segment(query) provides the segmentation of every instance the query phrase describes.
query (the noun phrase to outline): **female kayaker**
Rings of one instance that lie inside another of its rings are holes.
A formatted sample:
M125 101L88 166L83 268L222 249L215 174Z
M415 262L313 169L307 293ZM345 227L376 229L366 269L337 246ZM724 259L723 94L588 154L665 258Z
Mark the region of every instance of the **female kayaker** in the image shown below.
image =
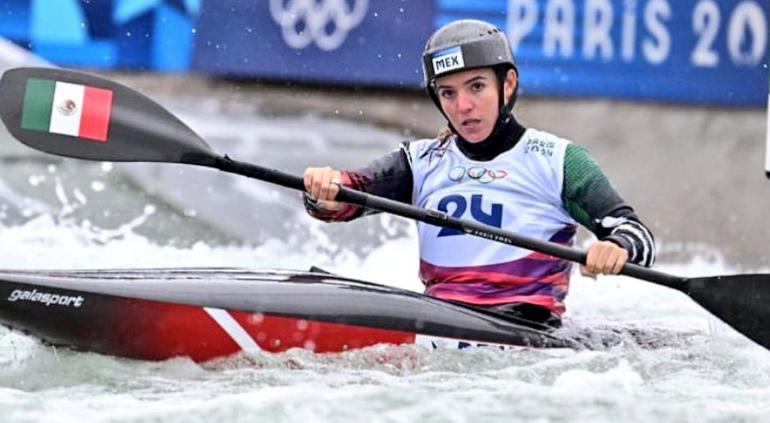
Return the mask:
M573 244L578 223L588 229L599 239L587 248L587 264L581 268L583 275L616 274L627 261L650 267L655 259L654 238L584 148L552 134L520 125L512 113L518 90L518 71L507 37L501 29L479 20L460 20L440 28L429 38L422 57L426 90L449 124L437 138L413 141L357 170L337 170L326 167L310 167L304 172L305 206L311 215L324 221L349 221L370 212L359 207L334 201L339 185L430 209L437 209L455 216L510 230L520 234L565 245ZM565 260L418 222L420 265L419 273L428 295L481 308L487 311L554 327L560 326L572 263Z

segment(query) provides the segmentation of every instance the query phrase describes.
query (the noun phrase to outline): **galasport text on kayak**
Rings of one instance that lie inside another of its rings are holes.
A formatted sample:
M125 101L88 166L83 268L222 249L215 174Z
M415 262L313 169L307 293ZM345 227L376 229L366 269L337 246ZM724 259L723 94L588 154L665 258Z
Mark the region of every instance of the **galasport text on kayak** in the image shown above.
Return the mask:
M35 289L33 290L16 290L12 291L8 298L8 302L24 301L44 303L47 306L55 305L66 306L70 306L78 308L83 304L84 300L83 296L71 296L39 292Z

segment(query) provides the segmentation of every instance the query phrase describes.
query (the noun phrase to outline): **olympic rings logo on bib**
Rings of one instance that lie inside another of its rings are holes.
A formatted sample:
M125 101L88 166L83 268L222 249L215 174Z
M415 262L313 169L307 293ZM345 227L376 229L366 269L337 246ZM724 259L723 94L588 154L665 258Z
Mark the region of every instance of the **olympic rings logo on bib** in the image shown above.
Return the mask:
M333 51L340 47L347 37L350 31L361 24L365 17L368 6L369 0L353 0L352 3L346 0L270 0L269 7L273 20L281 26L284 40L289 46L295 49L303 49L314 42L322 51Z
M481 167L473 167L467 168L463 166L457 166L449 172L449 179L452 181L459 182L467 176L469 178L483 184L487 184L499 179L503 179L508 176L508 172L504 170L491 170Z

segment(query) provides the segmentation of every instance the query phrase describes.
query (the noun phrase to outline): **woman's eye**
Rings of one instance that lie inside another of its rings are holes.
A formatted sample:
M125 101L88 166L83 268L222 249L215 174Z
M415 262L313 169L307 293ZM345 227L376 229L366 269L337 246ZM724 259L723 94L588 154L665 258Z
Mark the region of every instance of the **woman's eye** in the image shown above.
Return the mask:
M450 99L453 98L454 94L454 92L449 90L443 90L439 92L439 96L446 99Z
M471 85L472 90L477 91L481 91L485 86L486 85L480 82L476 82Z

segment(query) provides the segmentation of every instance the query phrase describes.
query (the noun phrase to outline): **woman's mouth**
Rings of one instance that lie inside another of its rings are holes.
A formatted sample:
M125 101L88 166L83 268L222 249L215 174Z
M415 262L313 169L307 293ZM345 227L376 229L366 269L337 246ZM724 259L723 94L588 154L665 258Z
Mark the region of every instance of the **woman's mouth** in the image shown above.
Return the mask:
M481 124L481 120L479 119L467 119L462 122L462 127L466 129L472 130L476 128Z
M474 118L470 118L462 121L460 126L459 131L466 140L470 142L477 142L483 140L487 136L486 132L488 129L486 125L482 119Z

